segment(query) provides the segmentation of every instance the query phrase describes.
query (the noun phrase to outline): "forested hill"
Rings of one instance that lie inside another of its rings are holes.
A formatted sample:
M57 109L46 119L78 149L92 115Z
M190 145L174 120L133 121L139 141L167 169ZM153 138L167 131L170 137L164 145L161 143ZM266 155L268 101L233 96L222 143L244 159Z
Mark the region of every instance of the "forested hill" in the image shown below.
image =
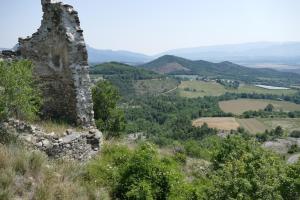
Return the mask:
M196 75L213 77L239 80L247 82L264 82L268 83L271 79L276 80L276 85L285 85L300 82L300 75L293 73L281 72L271 69L258 69L245 67L237 64L232 63L227 61L219 63L214 63L202 60L194 61L186 59L179 57L169 55L165 55L157 59L145 64L141 65L140 67L154 71L163 74L173 74Z
M134 96L139 96L147 94L155 95L163 93L172 90L178 86L178 81L172 78L170 78L165 75L161 74L141 68L139 68L124 64L115 62L108 62L110 63L105 63L94 66L90 68L90 72L92 79L96 80L100 77L111 82L115 86L118 88L122 96L122 97L131 99Z
M126 64L115 62L110 62L106 63L100 64L90 67L90 74L99 74L107 76L116 76L129 79L136 80L151 79L160 78L164 76L155 72L141 68L137 68Z

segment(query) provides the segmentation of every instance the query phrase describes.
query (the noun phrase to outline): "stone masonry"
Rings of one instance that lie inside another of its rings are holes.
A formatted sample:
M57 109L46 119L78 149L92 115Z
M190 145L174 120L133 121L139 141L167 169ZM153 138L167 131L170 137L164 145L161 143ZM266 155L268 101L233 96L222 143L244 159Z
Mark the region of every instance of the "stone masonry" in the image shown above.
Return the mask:
M0 131L4 131L5 133L15 137L21 141L27 146L32 149L36 149L41 151L47 154L51 158L57 159L58 158L64 158L73 160L86 161L98 152L101 146L102 137L102 133L96 129L84 130L81 131L69 129L62 135L59 135L53 132L49 133L45 132L42 128L36 125L32 125L26 122L18 120L12 119L7 119L9 120L0 123Z
M80 23L77 12L70 6L54 0L42 0L43 16L42 23L37 32L30 37L23 39L19 38L19 46L16 54L23 58L31 60L35 66L34 71L40 84L44 98L44 105L43 109L44 117L49 118L61 118L66 119L72 123L88 128L94 126L94 120L93 107L90 86L90 79L88 69L88 58L86 46L83 36L83 31L80 27Z
M101 147L102 137L102 133L95 128L92 98L90 84L91 86L88 68L88 57L85 43L77 12L70 5L66 5L55 0L41 0L43 11L43 16L42 23L38 31L31 36L24 39L20 39L15 51L11 50L7 50L0 52L0 60L12 61L20 59L27 59L32 61L34 66L34 72L44 96L43 108L42 112L45 118L56 119L66 119L72 124L82 127L81 131L71 130L66 130L64 134L60 135L56 133L47 133L38 127L18 120L12 119L0 122L0 131L17 137L29 147L45 152L50 158L65 158L83 161L88 159L93 155L97 153Z

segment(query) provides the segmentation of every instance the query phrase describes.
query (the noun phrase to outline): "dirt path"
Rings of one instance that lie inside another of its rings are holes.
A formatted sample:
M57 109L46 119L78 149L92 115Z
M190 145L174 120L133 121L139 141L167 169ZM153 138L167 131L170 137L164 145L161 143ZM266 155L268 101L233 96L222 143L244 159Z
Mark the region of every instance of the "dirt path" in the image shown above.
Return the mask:
M176 87L172 89L162 93L160 94L166 94L171 92L177 89L178 87L177 85Z

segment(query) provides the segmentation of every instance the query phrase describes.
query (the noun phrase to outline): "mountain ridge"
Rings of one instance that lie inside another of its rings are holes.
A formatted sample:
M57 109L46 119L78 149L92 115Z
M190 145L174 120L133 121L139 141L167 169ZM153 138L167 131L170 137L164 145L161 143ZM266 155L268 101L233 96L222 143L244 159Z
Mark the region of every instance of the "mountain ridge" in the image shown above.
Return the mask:
M275 85L287 85L283 82L300 82L300 75L298 74L287 72L281 72L273 69L263 68L258 69L254 68L251 68L236 64L229 61L226 61L215 63L203 60L194 61L179 57L170 55L165 55L154 60L150 62L139 66L140 67L157 72L157 73L173 75L198 75L203 77L208 76L208 77L221 78L240 80L246 82L256 82L271 78L276 80L279 82L273 81Z

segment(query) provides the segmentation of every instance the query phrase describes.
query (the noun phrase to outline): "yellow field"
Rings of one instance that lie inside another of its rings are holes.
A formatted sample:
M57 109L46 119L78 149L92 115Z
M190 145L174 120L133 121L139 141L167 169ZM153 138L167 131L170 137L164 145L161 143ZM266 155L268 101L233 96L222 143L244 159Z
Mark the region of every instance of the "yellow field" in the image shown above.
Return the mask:
M225 94L226 92L235 93L250 93L267 94L282 95L282 94L286 95L290 95L294 94L298 91L294 89L286 90L274 90L261 88L253 85L242 85L237 89L226 89L224 86L212 81L208 82L192 80L193 81L182 81L180 85L179 86L179 91L180 95L184 97L193 98L207 96L219 96ZM189 88L189 91L184 90Z
M202 126L205 123L207 123L210 128L215 128L219 130L224 130L226 131L235 130L240 126L237 122L235 118L231 117L208 117L206 118L201 118L197 119L192 122L193 126L198 127Z
M242 114L243 112L252 110L253 111L264 109L268 104L272 104L274 106L275 110L279 111L281 110L286 112L291 111L300 111L300 105L298 104L293 103L284 101L264 100L248 99L239 99L235 100L232 100L219 102L219 105L221 109L225 112L227 112L235 114Z
M236 120L240 125L240 127L242 127L248 131L252 134L261 133L268 129L270 129L270 127L269 127L258 120L254 118L250 118L252 119L236 119Z

